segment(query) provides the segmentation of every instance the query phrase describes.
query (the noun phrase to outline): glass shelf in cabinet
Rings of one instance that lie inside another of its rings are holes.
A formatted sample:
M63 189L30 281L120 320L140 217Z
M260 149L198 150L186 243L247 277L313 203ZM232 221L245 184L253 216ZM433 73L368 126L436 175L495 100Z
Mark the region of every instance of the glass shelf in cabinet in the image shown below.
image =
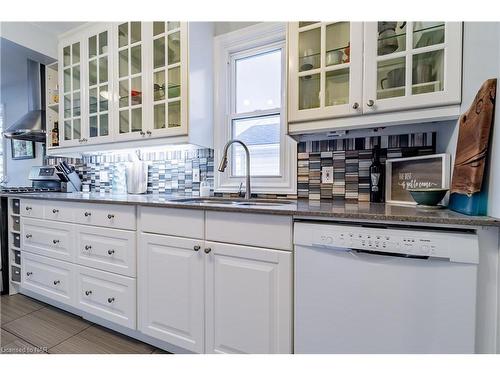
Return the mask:
M334 49L326 51L325 58L325 62L326 66L342 64L349 63L350 61L350 47L348 44L347 46L341 47Z
M424 27L413 30L413 41L414 49L423 48L429 46L433 46L443 44L445 40L445 24L441 22L441 24Z

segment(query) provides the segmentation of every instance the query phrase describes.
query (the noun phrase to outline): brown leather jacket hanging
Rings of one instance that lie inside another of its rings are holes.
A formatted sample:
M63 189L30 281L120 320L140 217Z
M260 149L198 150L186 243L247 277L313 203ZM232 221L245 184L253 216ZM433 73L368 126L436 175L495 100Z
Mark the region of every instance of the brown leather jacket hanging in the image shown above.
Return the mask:
M490 132L493 124L497 79L489 79L483 83L472 104L468 110L460 117L459 124L459 134L452 180L451 193L457 193L471 195L481 190L485 165L489 142Z

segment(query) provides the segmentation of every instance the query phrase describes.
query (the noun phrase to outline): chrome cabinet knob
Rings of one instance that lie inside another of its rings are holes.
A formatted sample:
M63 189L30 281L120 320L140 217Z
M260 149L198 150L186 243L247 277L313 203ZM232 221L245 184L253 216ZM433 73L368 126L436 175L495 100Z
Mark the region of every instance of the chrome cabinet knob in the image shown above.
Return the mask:
M146 130L146 134L149 136L153 135L152 134L152 133L149 129L147 132Z
M195 245L193 249L195 250L193 251L199 251L201 247L199 245Z
M53 242L53 244L58 244L60 241L61 240L55 239L51 242Z
M109 220L110 218L110 220L114 218L116 216L113 214L108 214L107 216Z
M59 210L58 209L54 209L51 211L55 214L59 212Z
M368 99L367 106L369 107L373 107L375 103L374 102L374 101L370 99L369 101Z
M28 276L28 277L32 275L34 273L29 271L25 274Z
M359 108L359 104L360 103L356 102L352 105L353 110L354 108L355 110Z
M32 207L28 206L27 207L26 205L25 210L28 211L32 210Z
M111 249L110 250L109 249L107 253L110 255L113 255L115 252L115 250Z
M87 290L86 292L85 290L85 295L88 296L92 294L92 291L91 290Z
M89 250L93 247L91 245L85 245L85 250Z
M113 303L115 300L115 298L113 297L111 297L107 299L108 303Z
M60 284L60 280L55 280L54 279L53 284L56 285Z
M140 131L140 135L143 136L145 135L145 132L144 131Z
M84 216L87 217L91 216L91 212L86 212L85 211Z
M205 248L204 251L207 255L208 254L211 252L211 248Z
M32 234L26 234L25 236L27 239L32 238Z

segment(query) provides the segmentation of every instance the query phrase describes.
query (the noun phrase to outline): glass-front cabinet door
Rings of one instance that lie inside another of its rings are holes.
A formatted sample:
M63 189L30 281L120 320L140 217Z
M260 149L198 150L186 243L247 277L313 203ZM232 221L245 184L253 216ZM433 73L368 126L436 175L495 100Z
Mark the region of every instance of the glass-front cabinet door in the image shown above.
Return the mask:
M153 99L152 108L152 126L147 132L149 137L187 134L187 112L185 107L187 103L187 76L188 72L187 65L187 24L183 22L168 21L170 22L153 22L150 38L152 38L152 71L150 93Z
M59 86L62 87L62 98L60 112L60 124L61 129L60 146L75 146L84 143L82 120L82 104L85 96L82 92L82 67L81 60L82 44L79 38L74 40L68 41L60 46L59 57L59 61L62 61L60 72L60 82Z
M377 112L400 110L423 107L440 106L459 103L461 99L461 56L462 24L458 22L433 21L428 22L390 21L365 22L364 35L365 57L363 110L365 114Z
M88 106L86 111L86 115L88 123L88 143L95 143L109 141L112 136L111 132L112 118L112 106L111 99L112 95L111 80L111 64L110 53L111 45L110 41L112 30L111 28L106 28L93 33L86 37L87 49L87 63L86 78L87 76L86 88L88 100Z
M117 125L115 131L115 140L138 139L146 136L146 126L144 102L145 102L144 93L146 87L144 73L146 64L144 60L145 53L144 52L145 42L144 24L140 22L126 22L115 25L115 37L116 44L115 55L115 74L114 72L116 86L115 91L118 102L118 114Z
M362 49L363 27L361 22L294 22L289 24L288 34L289 42L289 122L339 117L349 115L361 114L362 86Z

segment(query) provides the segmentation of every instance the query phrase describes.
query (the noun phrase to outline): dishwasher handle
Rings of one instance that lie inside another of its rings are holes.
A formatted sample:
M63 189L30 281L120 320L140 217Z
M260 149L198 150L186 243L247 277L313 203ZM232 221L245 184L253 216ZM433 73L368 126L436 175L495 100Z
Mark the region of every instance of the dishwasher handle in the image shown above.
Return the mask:
M348 253L354 256L361 256L365 255L372 256L378 256L398 258L419 259L425 260L433 257L428 256L403 253L396 253L380 251L373 251L369 250L352 248L353 249L348 249Z
M333 252L342 253L357 259L360 260L370 261L372 263L388 263L392 261L403 260L407 259L426 260L444 260L451 261L450 259L440 258L436 258L431 256L427 256L411 254L406 253L402 252L397 253L380 251L375 251L363 249L352 248L348 248L333 246L328 246L316 244L308 248L323 250L328 250Z

